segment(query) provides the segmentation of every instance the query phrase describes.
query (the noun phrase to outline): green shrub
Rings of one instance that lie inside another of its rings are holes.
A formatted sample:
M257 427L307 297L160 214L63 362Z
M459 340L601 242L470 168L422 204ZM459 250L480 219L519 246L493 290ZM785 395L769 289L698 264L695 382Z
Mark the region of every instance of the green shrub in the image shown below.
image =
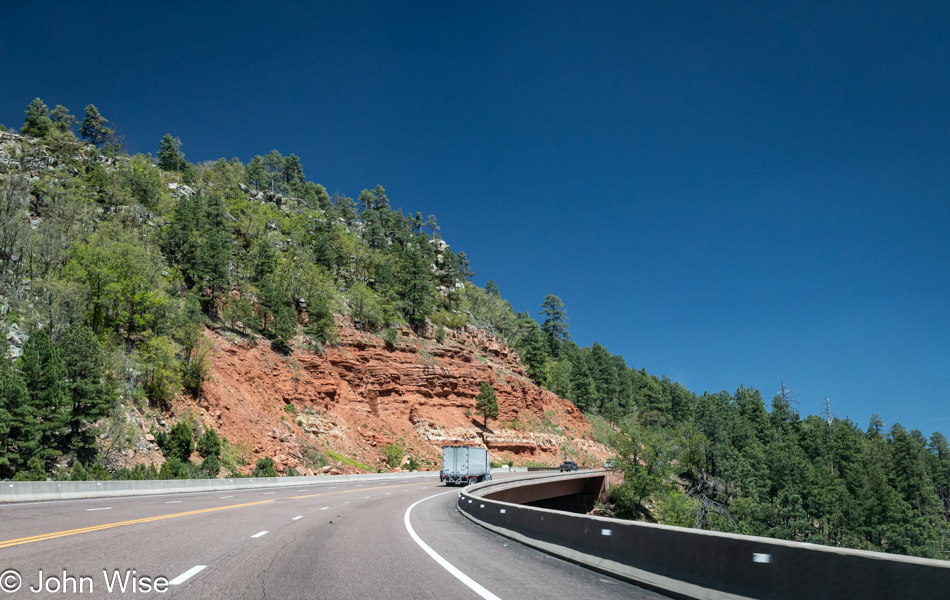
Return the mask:
M112 479L111 475L101 462L96 462L89 470L90 481L108 481Z
M177 458L173 457L167 459L162 465L158 475L158 479L163 480L170 480L175 478L175 473L180 462Z
M77 461L74 465L70 477L70 481L85 481L89 480L89 476L86 470L82 464Z
M258 460L252 474L255 477L277 477L278 475L275 470L273 458L265 457Z
M140 463L131 469L124 467L116 471L112 476L113 480L153 480L158 478L158 472L155 468L154 464L150 464L148 467Z
M206 459L211 456L220 457L222 449L221 440L214 429L208 428L199 439L197 443L197 450L200 455Z
M37 457L32 457L27 463L27 469L19 472L13 477L13 481L45 481L47 477L43 461Z
M399 338L399 334L394 328L390 327L383 332L383 339L386 344L388 348L393 348L397 342Z
M124 481L133 480L133 471L126 467L122 467L115 472L112 476L114 480L119 481Z
M229 472L229 476L234 477L238 476L240 467L244 466L248 464L252 455L252 448L247 442L240 442L233 444L229 443L226 439L223 439L220 457L220 465Z
M176 458L180 461L187 461L190 457L194 446L193 439L193 431L191 425L186 419L173 426L164 443L161 447L163 454L167 459Z
M382 448L382 453L388 465L392 468L398 467L401 463L404 453L404 448L398 444L391 444Z
M220 471L220 463L215 453L210 453L201 464L201 471L206 474L210 478L216 478Z
M304 452L304 457L303 462L305 466L314 469L318 469L330 464L326 457L319 451L313 448L306 448Z
M430 320L435 324L457 330L462 328L467 324L469 319L468 315L442 310L434 312L430 317Z

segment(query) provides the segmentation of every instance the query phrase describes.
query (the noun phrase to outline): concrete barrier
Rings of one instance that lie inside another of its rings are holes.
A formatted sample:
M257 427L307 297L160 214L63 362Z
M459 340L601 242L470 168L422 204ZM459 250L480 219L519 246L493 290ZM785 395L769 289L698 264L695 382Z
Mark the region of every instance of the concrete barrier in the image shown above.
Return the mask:
M309 485L352 480L369 481L387 479L438 477L438 472L417 472L313 476L262 478L164 480L151 480L88 482L22 482L0 481L0 503L25 502L90 498L202 492L265 488L299 487Z
M570 513L515 504L490 498L501 490L534 485L552 477L486 482L460 492L457 506L463 515L491 530L551 554L674 597L719 600L765 599L794 600L929 598L945 598L950 590L950 562L805 544L767 538L720 533Z

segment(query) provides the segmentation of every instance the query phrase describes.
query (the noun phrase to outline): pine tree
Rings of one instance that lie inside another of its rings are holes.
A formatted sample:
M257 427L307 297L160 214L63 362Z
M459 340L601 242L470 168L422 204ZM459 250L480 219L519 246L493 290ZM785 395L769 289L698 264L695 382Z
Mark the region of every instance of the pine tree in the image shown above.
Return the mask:
M347 226L351 227L355 226L357 219L357 211L353 199L346 196L341 196L334 194L333 201L335 211Z
M284 184L284 177L283 173L284 167L284 157L276 150L272 150L270 153L263 157L262 162L264 177L264 187L272 192L276 192L283 188Z
M382 216L378 210L374 208L369 208L364 210L361 216L364 226L364 238L372 249L377 250L382 250L388 247L388 242L383 225Z
M62 454L62 450L66 444L66 426L69 420L70 410L70 400L66 382L66 372L59 350L49 338L44 330L36 330L23 346L23 352L17 363L28 391L30 400L37 422L36 428L39 434L39 447L37 454L43 461L48 461Z
M488 420L497 418L499 414L499 408L494 390L489 382L482 382L480 385L480 390L476 398L476 414L484 415L484 426L487 427Z
M79 131L81 137L97 147L106 142L115 132L106 126L108 122L99 112L95 106L91 104L84 109L85 116L80 126Z
M571 363L570 376L571 400L582 412L591 412L595 410L596 406L596 386L588 368L586 357L583 351L571 353L570 358Z
M429 264L424 255L418 246L426 241L420 237L416 240L416 245L405 253L405 261L403 277L403 293L404 307L403 311L410 325L418 327L424 324L432 309L431 300L433 293Z
M290 156L284 157L283 172L284 181L288 186L292 186L295 184L303 184L306 180L299 157L292 153Z
M20 131L24 135L35 137L45 137L53 126L47 105L39 98L35 98L28 106L26 112L26 118L23 126Z
M566 310L564 308L563 301L555 295L547 294L541 306L542 310L540 312L545 318L541 327L548 339L552 356L557 357L561 345L565 342L571 339L567 322Z
M202 270L202 233L205 214L202 198L197 194L184 196L180 198L163 233L163 247L171 262L179 266L185 276L185 283L188 288L192 288L201 280Z
M539 385L546 385L547 379L547 362L549 358L544 335L535 321L524 313L520 321L528 329L528 333L516 344L516 349L519 353L522 361L525 365L528 376Z
M263 281L264 278L274 273L276 269L277 263L276 256L267 238L265 237L258 240L254 261L254 272L255 278L259 281Z
M95 460L97 430L92 428L92 424L107 415L110 407L115 400L114 391L107 383L103 382L104 366L99 341L87 326L78 323L70 326L63 335L62 344L62 351L70 400L70 408L68 424L68 448L76 454L78 459L84 463L88 464Z
M159 168L165 171L181 171L184 165L184 159L185 155L180 150L182 143L178 137L172 137L171 134L165 134L159 143L159 147L157 155Z
M297 324L295 311L284 304L280 304L277 308L274 317L273 339L272 344L273 348L277 351L286 354L290 353L291 349L290 343L296 335L296 330Z
M72 129L76 126L78 122L75 116L71 114L67 108L61 105L57 105L50 113L50 116L53 126L62 133L67 133L72 134ZM73 135L70 139L75 139Z
M13 368L4 356L0 354L0 478L8 478L13 476L17 469L21 468L36 451L39 446L39 434L36 424L36 412L32 404L28 390L21 374Z
M470 265L468 257L464 251L460 251L455 255L456 263L456 271L462 283L469 281L471 281L475 274Z
M247 180L250 185L254 186L255 189L259 190L263 187L264 170L262 158L258 155L255 155L251 161L245 166L245 171Z
M219 296L227 293L230 289L231 236L226 219L226 212L222 199L215 194L207 198L205 226L201 260L201 269L205 285L210 290L210 298L205 312L214 319L217 315L216 301Z

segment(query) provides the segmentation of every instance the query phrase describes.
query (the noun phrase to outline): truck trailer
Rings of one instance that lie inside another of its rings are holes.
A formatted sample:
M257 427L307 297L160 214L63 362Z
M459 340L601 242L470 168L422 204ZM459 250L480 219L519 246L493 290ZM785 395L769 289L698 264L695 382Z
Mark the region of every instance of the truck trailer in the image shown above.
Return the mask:
M445 446L443 450L443 467L440 473L440 481L448 485L468 485L492 479L488 455L487 448L460 446Z

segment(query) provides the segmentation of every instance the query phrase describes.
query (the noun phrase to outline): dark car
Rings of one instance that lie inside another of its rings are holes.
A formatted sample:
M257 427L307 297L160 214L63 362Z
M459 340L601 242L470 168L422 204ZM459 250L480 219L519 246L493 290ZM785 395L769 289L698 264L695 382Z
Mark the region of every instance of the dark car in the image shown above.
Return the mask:
M573 461L564 461L559 467L560 472L570 471L578 471L578 465Z

